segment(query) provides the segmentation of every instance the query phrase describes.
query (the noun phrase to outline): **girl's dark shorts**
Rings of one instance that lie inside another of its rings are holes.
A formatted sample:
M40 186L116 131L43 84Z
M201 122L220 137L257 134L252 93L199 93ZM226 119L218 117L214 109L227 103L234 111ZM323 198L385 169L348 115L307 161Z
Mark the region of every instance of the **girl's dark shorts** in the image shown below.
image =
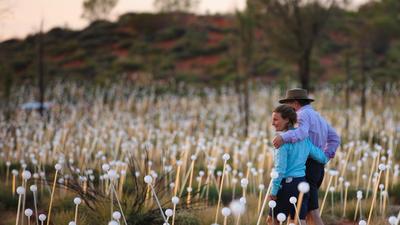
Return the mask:
M295 197L298 199L299 196L298 185L301 182L306 182L306 177L299 177L297 178L292 178L292 180L284 178L281 183L281 187L277 194L277 204L273 211L274 217L275 219L279 213L284 213L287 217L291 216L291 219L294 219L295 215L295 209L294 205L289 202L290 197ZM307 192L303 197L302 205L301 210L299 216L301 220L305 219L308 209L309 195ZM270 207L269 215L272 216L272 210Z

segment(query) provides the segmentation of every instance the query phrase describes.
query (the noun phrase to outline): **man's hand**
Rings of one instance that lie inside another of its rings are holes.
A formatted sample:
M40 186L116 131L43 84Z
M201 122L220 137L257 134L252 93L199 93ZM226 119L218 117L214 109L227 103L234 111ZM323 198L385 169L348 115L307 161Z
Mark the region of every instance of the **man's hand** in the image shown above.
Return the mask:
M283 144L283 140L281 136L280 135L276 135L278 136L275 136L272 142L274 146L276 149L281 148L279 147Z

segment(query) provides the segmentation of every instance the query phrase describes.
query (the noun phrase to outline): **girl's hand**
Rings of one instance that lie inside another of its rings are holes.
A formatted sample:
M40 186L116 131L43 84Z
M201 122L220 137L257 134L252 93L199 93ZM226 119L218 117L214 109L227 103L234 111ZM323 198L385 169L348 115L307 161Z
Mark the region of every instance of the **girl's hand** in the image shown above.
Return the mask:
M272 200L276 201L277 200L277 196L269 195L268 199L269 201Z

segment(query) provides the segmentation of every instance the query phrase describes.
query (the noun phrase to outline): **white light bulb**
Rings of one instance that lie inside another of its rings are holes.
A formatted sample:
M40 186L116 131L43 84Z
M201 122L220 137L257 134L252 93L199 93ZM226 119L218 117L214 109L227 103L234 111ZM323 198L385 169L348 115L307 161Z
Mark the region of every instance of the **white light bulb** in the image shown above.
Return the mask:
M286 219L286 215L283 213L279 213L277 216L278 221L280 222L284 222Z
M76 199L75 197L73 201L75 205L77 205L81 204L81 199L78 197L76 197Z
M384 164L379 164L379 166L378 167L380 171L384 171L386 169L386 165Z
M241 197L239 200L239 202L243 205L245 205L247 203L247 199L245 197Z
M148 175L144 177L144 180L146 184L151 184L153 179L150 175Z
M298 189L299 191L303 193L305 193L309 192L310 188L309 184L306 182L301 182L300 184L299 182Z
M226 152L223 156L223 159L224 161L228 161L230 159L230 155L227 153Z
M336 176L340 173L336 170L330 170L329 173L331 176Z
M103 171L107 172L110 168L111 167L107 164L103 164L102 167Z
M17 194L19 194L20 195L25 194L25 188L21 186L19 186L16 190Z
M55 169L58 171L62 169L62 168L61 164L57 163L55 166Z
M201 170L200 172L199 170L199 176L201 177L205 175L205 172Z
M244 178L242 179L241 180L241 185L243 188L247 187L248 183L248 179Z
M31 172L27 170L26 170L22 172L22 176L24 180L29 180L31 177Z
M274 179L278 178L279 175L278 174L276 171L272 171L270 175L272 179Z
M39 220L43 222L44 221L45 221L47 217L46 216L45 214L40 214L39 216Z
M174 198L173 196L171 200L174 205L177 205L179 202L179 198L176 196L174 196Z
M17 170L13 169L11 172L13 176L17 176L19 173Z
M112 215L113 219L114 219L118 221L121 217L121 213L119 211L115 211L115 213L114 211Z
M35 185L31 185L30 188L31 193L32 192L36 192L37 190L37 186Z
M360 200L361 200L363 196L362 191L357 191L357 199Z
M222 210L222 214L225 218L226 217L230 216L231 212L231 209L227 207L226 207L222 208L221 212Z
M109 170L107 173L108 177L110 180L114 180L117 179L118 175L116 171L114 170Z
M109 222L108 225L119 225L117 221L113 220Z
M271 199L268 203L269 207L271 208L275 208L276 206L276 201L272 200Z
M33 212L32 210L28 208L29 209L24 210L26 211L24 212L27 217L28 217L32 216Z
M367 222L364 220L360 220L358 224L361 225L367 225Z
M397 218L394 216L390 216L388 220L388 222L392 225L396 225L397 223Z
M229 206L233 215L236 216L242 215L245 211L245 207L244 204L241 204L240 201L236 200L234 201L232 201Z
M173 214L173 210L171 209L166 209L165 214L167 217L171 217Z

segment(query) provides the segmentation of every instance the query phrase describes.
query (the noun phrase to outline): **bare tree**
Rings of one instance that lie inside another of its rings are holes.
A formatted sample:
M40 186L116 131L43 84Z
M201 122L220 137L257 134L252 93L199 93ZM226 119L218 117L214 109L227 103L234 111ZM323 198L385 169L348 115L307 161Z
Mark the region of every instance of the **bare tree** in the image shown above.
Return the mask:
M93 21L101 19L107 19L107 18L112 10L116 5L118 2L118 0L85 0L83 3L83 9L84 11L82 17L89 20L89 21Z

